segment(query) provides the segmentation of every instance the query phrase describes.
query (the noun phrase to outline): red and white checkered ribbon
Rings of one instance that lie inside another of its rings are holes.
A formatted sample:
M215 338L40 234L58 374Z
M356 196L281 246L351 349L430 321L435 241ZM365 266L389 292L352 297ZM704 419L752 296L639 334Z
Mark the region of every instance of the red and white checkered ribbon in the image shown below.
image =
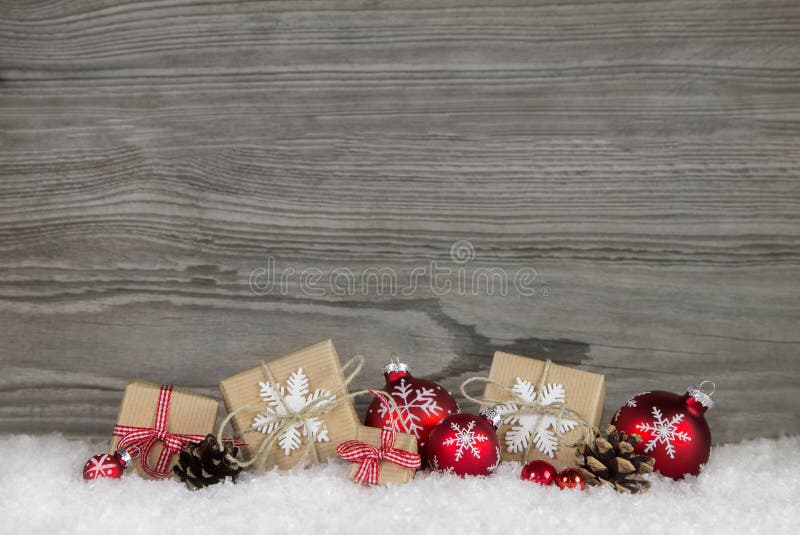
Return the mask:
M173 387L172 385L161 385L153 426L149 428L119 425L115 425L112 436L121 437L116 447L132 452L138 451L142 468L152 478L163 479L169 475L169 464L171 457L177 453L190 442L201 442L206 436L202 434L187 434L171 433L166 430ZM153 446L160 441L163 446L155 467L150 466L148 456Z
M359 467L354 476L355 481L372 485L377 485L379 481L379 464L382 459L394 464L411 469L418 469L421 464L420 454L413 453L395 448L397 432L391 429L381 429L381 443L379 448L365 442L356 440L350 440L343 442L337 446L337 452L343 460L353 463L360 463ZM368 391L379 399L391 410L392 408L382 395L374 391Z

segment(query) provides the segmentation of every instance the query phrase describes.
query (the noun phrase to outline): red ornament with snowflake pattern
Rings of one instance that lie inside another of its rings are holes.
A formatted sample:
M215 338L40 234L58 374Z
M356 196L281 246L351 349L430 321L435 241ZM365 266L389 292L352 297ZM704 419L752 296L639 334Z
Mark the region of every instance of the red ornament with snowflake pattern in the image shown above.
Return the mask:
M635 451L655 458L654 469L663 475L675 479L682 479L686 474L698 475L708 461L711 447L711 437L709 428L704 416L705 412L714 405L710 395L702 391L700 387L690 387L686 393L682 395L664 391L645 392L633 397L617 411L611 423L619 430L629 434L639 434L643 440L635 447Z
M493 409L486 409L480 416L464 413L453 414L444 419L430 432L425 453L428 466L435 470L459 475L488 476L495 471L500 461L500 448L496 430L500 419Z
M408 365L397 360L386 366L384 374L386 381L383 390L389 394L397 404L400 413L399 418L395 411L389 409L378 400L373 400L367 411L365 425L378 428L391 428L397 431L412 434L417 438L420 452L424 450L428 435L433 427L448 416L459 412L458 404L448 391L434 382L414 377L410 374Z

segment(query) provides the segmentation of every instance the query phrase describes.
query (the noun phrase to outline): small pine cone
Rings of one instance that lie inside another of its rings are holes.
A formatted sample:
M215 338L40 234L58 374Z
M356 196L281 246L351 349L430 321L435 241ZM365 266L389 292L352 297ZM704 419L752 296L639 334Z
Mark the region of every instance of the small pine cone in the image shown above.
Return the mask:
M623 432L618 431L613 425L606 425L601 434L595 430L596 437L592 442L578 444L578 468L583 474L587 484L593 486L607 485L618 491L632 493L645 492L652 486L649 481L644 480L641 476L652 472L655 462L653 457L635 454L634 447L642 441L641 437L635 434L628 436Z
M179 460L173 469L178 478L185 483L188 488L195 490L224 481L229 476L234 483L242 469L236 463L228 459L228 455L235 458L238 453L238 448L231 442L225 442L222 448L214 435L209 434L201 443L190 443L179 453Z

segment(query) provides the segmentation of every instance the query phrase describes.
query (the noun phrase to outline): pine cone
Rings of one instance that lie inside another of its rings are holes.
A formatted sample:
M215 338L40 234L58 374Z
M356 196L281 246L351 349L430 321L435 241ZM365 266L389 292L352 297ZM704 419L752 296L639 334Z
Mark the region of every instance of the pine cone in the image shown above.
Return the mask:
M641 442L642 438L635 434L628 436L623 432L619 432L613 425L606 425L601 435L596 433L596 437L592 443L580 443L577 449L578 453L579 470L583 473L586 483L592 486L608 485L618 491L631 493L646 492L650 487L652 483L641 478L642 474L652 473L655 462L655 458L644 455L634 454L634 446Z
M238 465L227 458L228 453L234 458L238 453L238 448L232 442L225 442L222 449L214 435L209 434L201 443L190 443L179 453L179 460L173 469L178 478L185 483L187 487L193 490L198 489L224 481L229 476L234 483L242 469Z

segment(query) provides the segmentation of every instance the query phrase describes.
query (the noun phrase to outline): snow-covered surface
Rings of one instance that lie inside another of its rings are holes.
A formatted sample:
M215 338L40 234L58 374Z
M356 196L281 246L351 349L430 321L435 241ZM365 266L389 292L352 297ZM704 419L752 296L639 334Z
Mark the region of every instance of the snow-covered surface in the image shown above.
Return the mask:
M362 488L347 480L347 466L339 461L297 473L245 474L238 485L226 484L191 493L176 481L146 481L129 472L120 480L84 482L80 473L86 459L100 450L100 444L66 439L56 435L40 437L22 436L0 436L0 533L14 534L213 533L289 534L316 533L346 534L495 533L511 534L598 533L620 534L691 533L797 533L800 526L799 437L753 441L715 448L706 471L700 477L677 483L657 478L650 493L639 496L620 495L604 488L582 492L543 488L518 480L519 465L503 464L492 478L480 479L420 473L409 485L389 488Z

